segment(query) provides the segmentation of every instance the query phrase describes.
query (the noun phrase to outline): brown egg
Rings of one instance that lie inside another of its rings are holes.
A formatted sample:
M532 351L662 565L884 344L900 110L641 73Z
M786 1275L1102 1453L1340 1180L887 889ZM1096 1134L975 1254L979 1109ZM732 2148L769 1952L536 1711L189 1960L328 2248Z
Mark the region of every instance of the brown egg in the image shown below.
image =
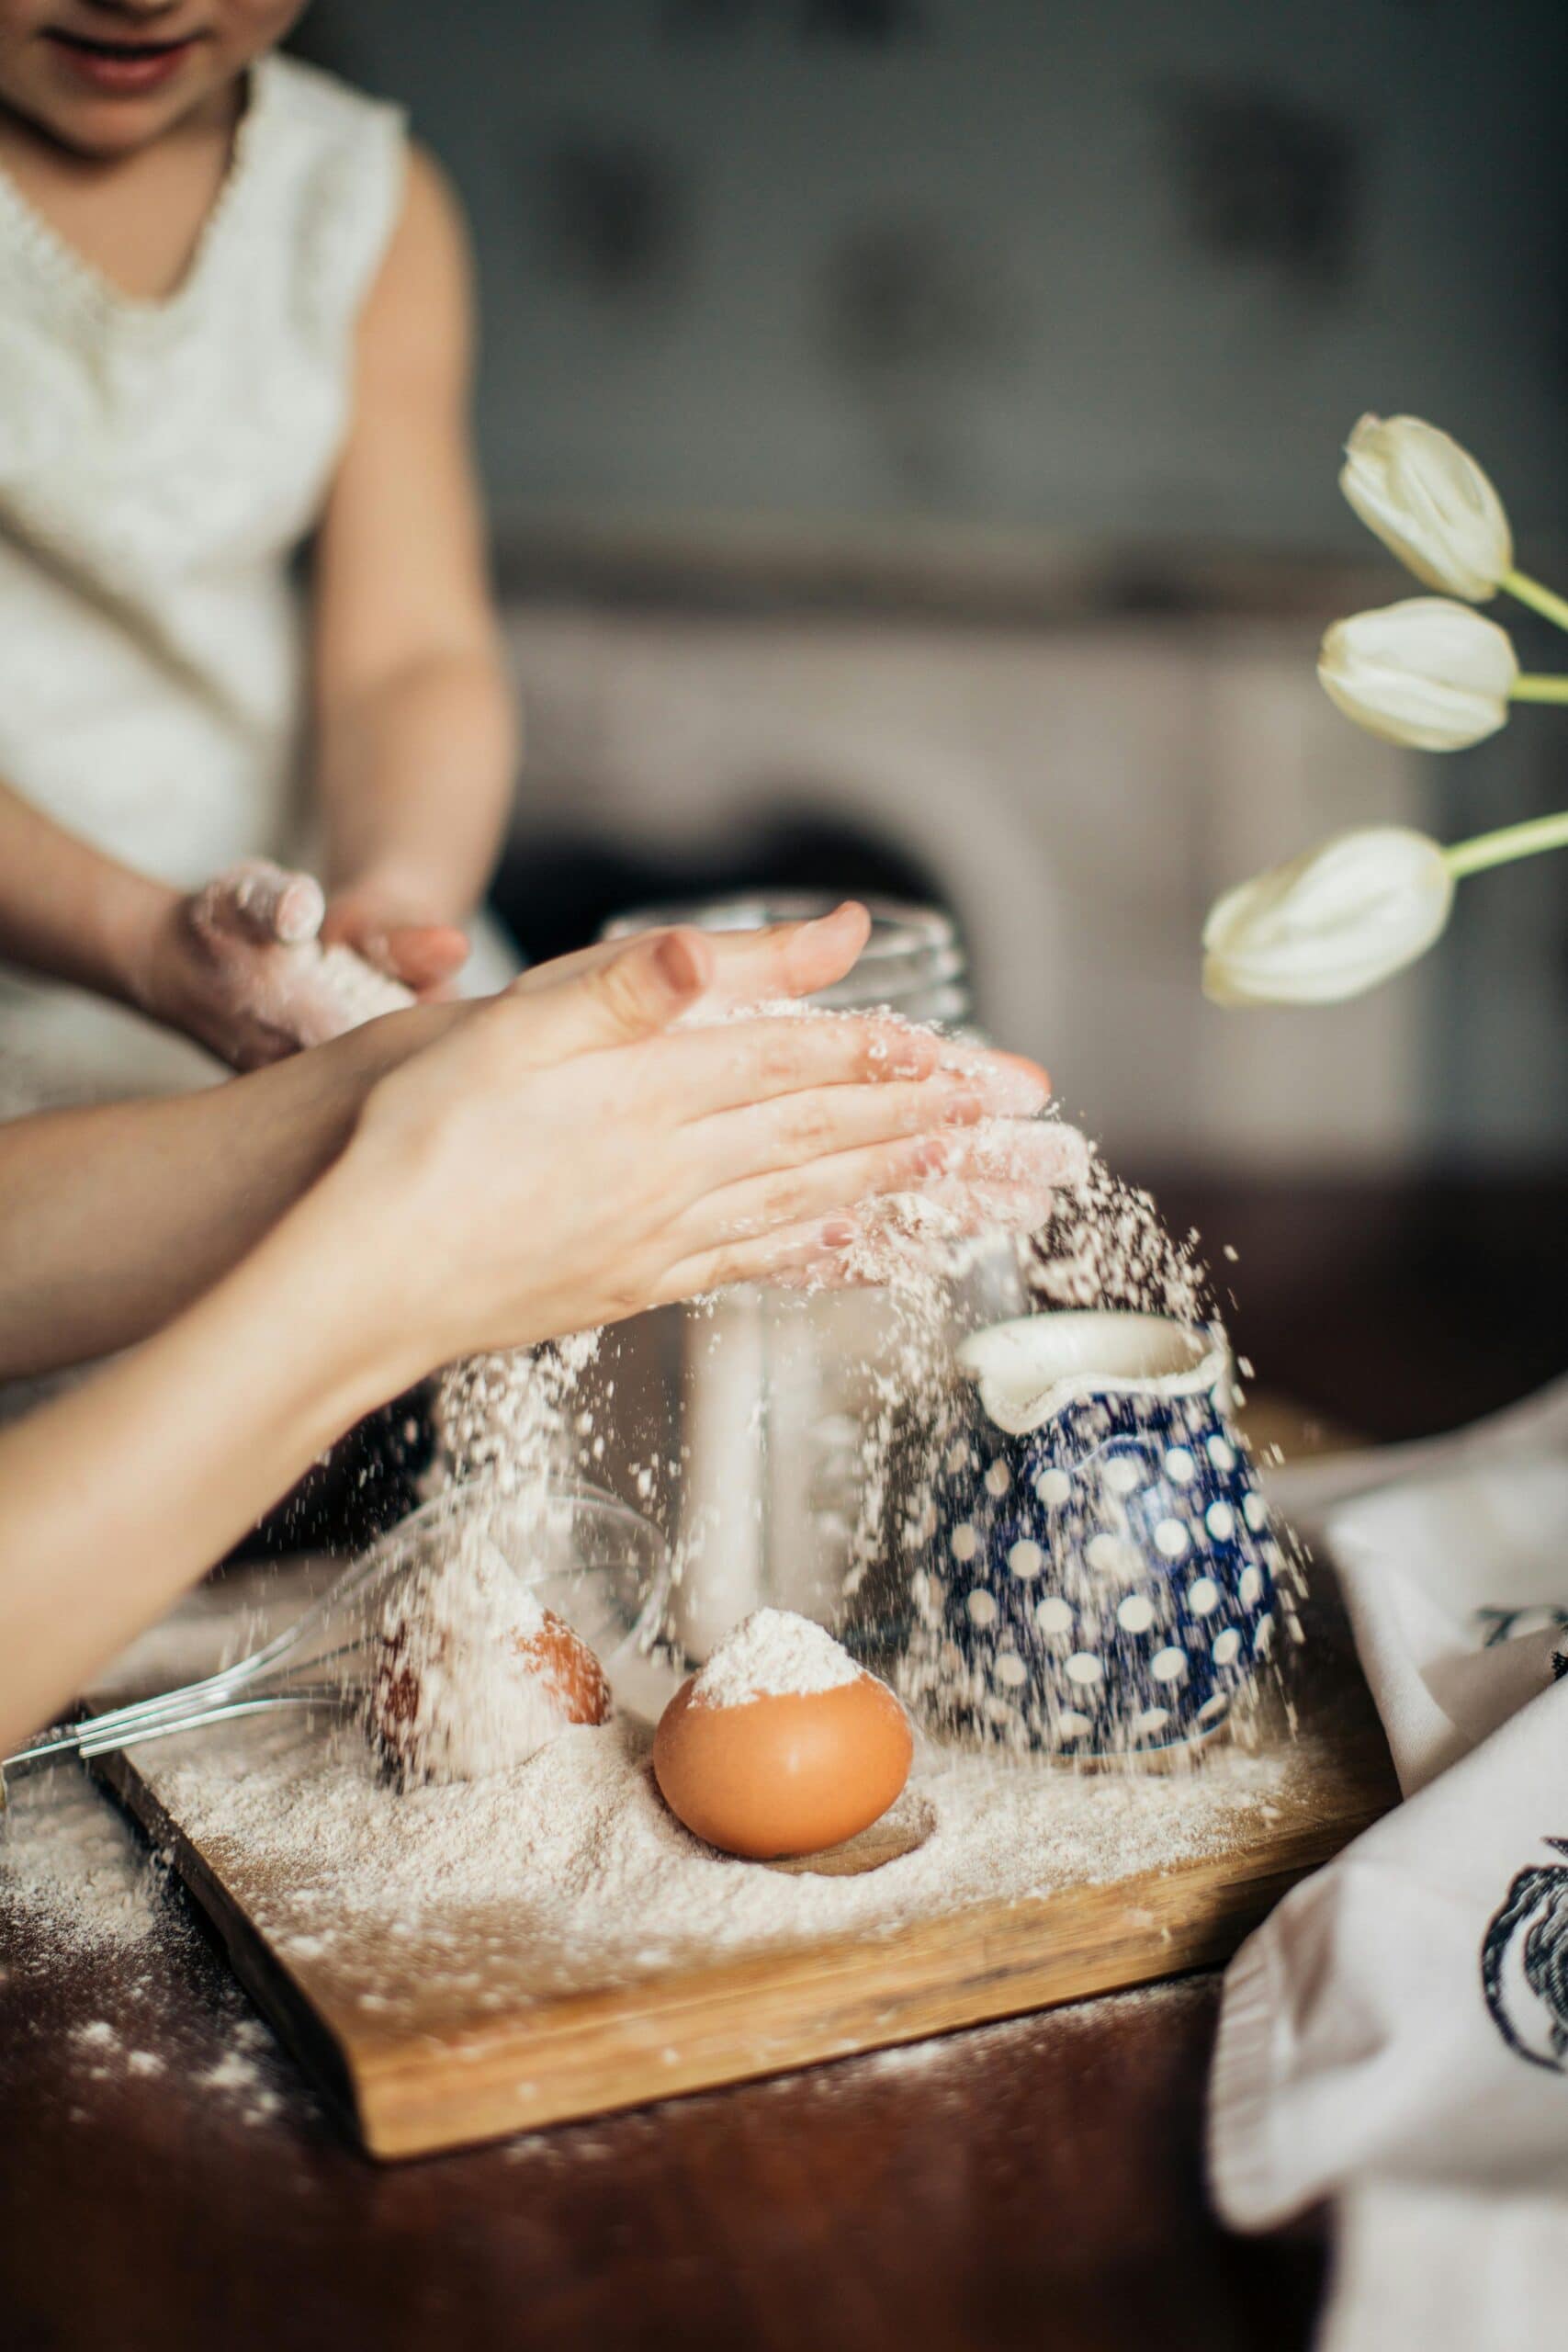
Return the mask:
M598 1657L564 1620L546 1609L543 1628L532 1636L513 1635L514 1651L553 1692L569 1724L602 1725L611 1713L611 1689Z
M611 1690L598 1657L566 1622L548 1610L534 1610L532 1623L506 1628L491 1656L475 1655L471 1635L459 1623L444 1622L438 1608L431 1613L400 1616L378 1633L375 1674L368 1699L367 1729L383 1767L405 1785L477 1778L523 1758L556 1728L605 1723L612 1710Z
M656 1732L652 1761L659 1785L673 1814L694 1834L722 1850L749 1859L766 1860L818 1851L859 1833L883 1815L906 1785L914 1746L905 1711L892 1691L877 1679L862 1672L853 1680L808 1693L760 1695L737 1705L694 1703L694 1677L682 1685L665 1711Z

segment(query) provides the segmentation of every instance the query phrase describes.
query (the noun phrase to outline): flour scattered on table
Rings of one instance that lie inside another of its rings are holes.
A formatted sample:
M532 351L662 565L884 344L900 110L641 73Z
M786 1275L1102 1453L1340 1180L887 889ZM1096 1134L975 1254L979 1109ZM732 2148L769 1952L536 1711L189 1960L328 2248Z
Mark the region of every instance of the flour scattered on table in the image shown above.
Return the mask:
M61 1952L138 1946L152 1934L159 1917L157 1865L109 1802L73 1766L58 1766L16 1781L0 1825L0 1916L10 1913L27 1922L38 1941Z

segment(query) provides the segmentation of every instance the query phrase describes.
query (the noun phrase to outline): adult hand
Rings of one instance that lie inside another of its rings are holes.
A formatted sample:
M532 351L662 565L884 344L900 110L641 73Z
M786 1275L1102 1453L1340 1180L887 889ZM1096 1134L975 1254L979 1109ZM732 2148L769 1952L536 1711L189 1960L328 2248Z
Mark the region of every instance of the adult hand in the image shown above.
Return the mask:
M321 1191L337 1204L343 1249L367 1253L382 1344L410 1353L408 1377L458 1353L530 1343L735 1282L832 1283L855 1279L866 1206L891 1193L935 1193L961 1222L1036 1227L1049 1213L1052 1185L1081 1174L1085 1148L1073 1131L1031 1119L1049 1096L1044 1072L1016 1058L970 1051L961 1069L944 1066L944 1041L880 1016L744 1017L682 1026L682 1016L709 1010L725 953L714 935L677 929L535 971L373 1088L349 1148ZM804 944L795 929L750 935L748 989L773 998L842 977L864 939L864 914L846 909Z

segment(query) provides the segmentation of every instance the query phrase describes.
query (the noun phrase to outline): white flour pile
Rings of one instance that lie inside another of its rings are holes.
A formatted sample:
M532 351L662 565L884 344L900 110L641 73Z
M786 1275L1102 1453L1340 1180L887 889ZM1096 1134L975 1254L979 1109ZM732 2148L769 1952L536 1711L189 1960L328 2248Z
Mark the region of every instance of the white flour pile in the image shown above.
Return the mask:
M766 1608L752 1613L719 1645L694 1682L692 1696L694 1704L715 1709L742 1706L763 1697L816 1693L855 1682L863 1671L840 1645L818 1624L793 1611Z
M660 1799L649 1766L649 1736L620 1719L602 1728L573 1727L513 1772L460 1786L396 1792L379 1782L361 1745L349 1736L324 1742L292 1724L240 1726L218 1742L170 1742L141 1766L164 1806L212 1858L285 1960L389 2024L429 2015L432 2003L477 2019L536 1997L619 1984L705 1958L718 1960L852 1932L881 1932L975 1902L1015 1902L1224 1852L1281 1805L1314 1754L1312 1744L1263 1755L1224 1750L1201 1772L1163 1778L1080 1776L968 1754L923 1758L896 1811L935 1819L920 1849L861 1877L799 1876L720 1857L682 1829Z
M527 1653L547 1638L547 1611L481 1525L465 1525L443 1557L423 1564L388 1595L378 1630L370 1720L377 1748L395 1777L411 1781L449 1782L482 1777L525 1758L559 1732L569 1718L552 1681L528 1666Z

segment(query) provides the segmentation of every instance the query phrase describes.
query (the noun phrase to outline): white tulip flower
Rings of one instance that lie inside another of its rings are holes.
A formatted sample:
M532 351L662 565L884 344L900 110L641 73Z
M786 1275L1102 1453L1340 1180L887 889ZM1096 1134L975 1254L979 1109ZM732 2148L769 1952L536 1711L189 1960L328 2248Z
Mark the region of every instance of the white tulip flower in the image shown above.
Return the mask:
M1504 507L1490 479L1461 446L1438 429L1415 417L1381 418L1368 413L1358 422L1348 442L1339 487L1357 514L1423 583L1476 604L1487 600L1514 578L1511 532Z
M1450 751L1477 743L1500 729L1508 718L1508 702L1520 673L1507 632L1466 605L1441 598L1418 598L1350 616L1331 626L1323 639L1317 676L1331 699L1350 718L1381 739L1423 751Z
M1378 827L1343 832L1292 862L1234 888L1214 905L1204 930L1203 990L1216 1004L1243 1005L1269 1002L1308 1004L1336 1001L1367 990L1423 954L1441 933L1450 912L1454 885L1447 854L1439 844L1409 828Z

